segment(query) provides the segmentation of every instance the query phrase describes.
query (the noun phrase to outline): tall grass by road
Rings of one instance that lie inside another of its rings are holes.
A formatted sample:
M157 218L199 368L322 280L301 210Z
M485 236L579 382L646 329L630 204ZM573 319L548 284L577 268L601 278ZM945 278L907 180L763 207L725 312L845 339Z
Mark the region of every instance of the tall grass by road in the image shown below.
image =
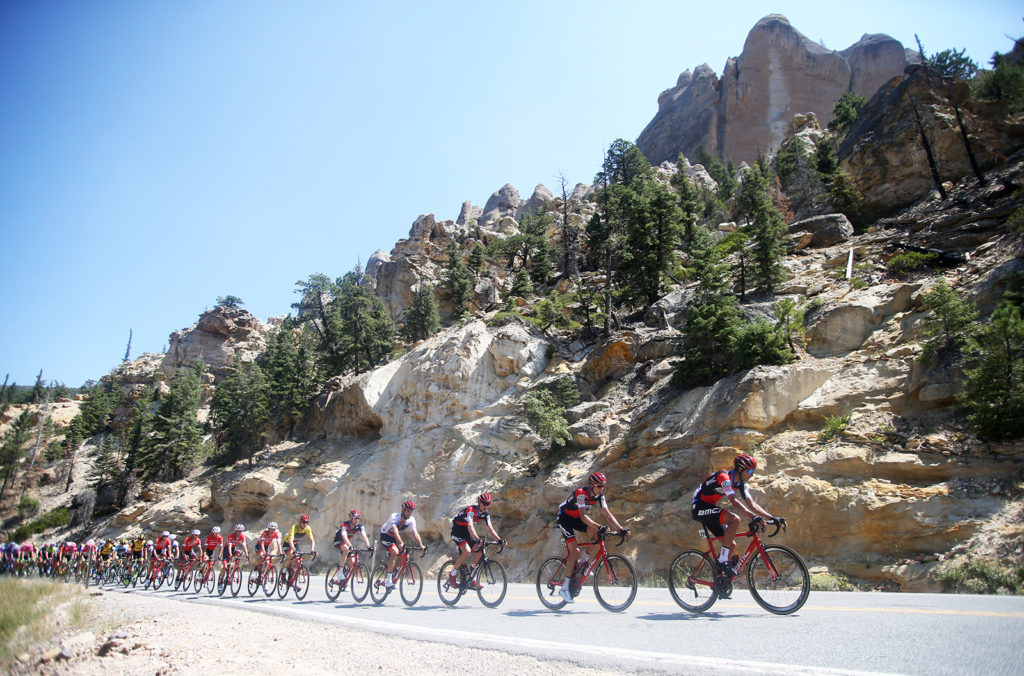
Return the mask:
M52 636L56 628L50 620L53 610L77 594L79 590L68 585L41 580L30 580L7 578L0 580L0 670L11 664L17 655ZM77 601L71 611L72 619L82 619L85 607Z

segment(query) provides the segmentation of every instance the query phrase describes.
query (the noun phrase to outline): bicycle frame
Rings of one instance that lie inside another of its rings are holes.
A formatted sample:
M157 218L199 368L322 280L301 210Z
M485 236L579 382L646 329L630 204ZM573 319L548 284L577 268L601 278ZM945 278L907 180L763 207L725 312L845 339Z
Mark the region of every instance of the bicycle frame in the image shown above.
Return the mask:
M754 554L760 552L774 578L779 573L775 569L771 559L764 550L764 546L756 530L748 530L747 532L737 533L735 538L748 537L752 538L746 550L739 560L735 568L736 573L731 579L738 577L739 573ZM707 540L708 546L708 551L713 561L718 561L718 553L715 549L714 542L723 540L726 536L711 536L705 527L702 532L703 537Z
M597 546L598 548L592 556L588 565L583 571L578 580L578 585L581 589L586 581L601 562L605 560L607 556L607 552L604 540L605 535L599 535L598 538L590 542L578 543L582 553L582 547L588 547ZM569 556L568 544L566 541L566 555L563 559L563 571L565 570L564 566ZM570 577L575 577L579 571L574 571ZM605 570L611 570L606 565ZM577 560L577 568L579 565L579 560Z

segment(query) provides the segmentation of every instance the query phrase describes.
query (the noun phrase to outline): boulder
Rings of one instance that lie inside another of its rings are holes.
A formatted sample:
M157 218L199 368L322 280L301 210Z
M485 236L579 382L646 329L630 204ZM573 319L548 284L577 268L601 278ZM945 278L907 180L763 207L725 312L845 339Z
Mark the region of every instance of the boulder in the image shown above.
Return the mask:
M789 234L807 233L811 235L806 246L813 248L823 248L849 241L853 233L853 226L844 214L838 213L818 216L795 222L789 225Z

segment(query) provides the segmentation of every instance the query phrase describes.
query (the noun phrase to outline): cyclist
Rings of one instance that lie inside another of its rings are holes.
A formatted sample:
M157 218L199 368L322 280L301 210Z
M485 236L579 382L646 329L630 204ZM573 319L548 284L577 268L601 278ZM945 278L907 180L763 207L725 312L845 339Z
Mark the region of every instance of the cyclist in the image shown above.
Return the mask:
M719 572L729 577L736 575L735 569L739 556L730 557L742 519L732 512L719 506L719 501L724 497L729 497L732 506L745 516L755 520L775 518L752 499L747 484L757 466L757 462L751 455L741 454L734 459L733 470L721 470L711 473L694 491L691 511L693 519L703 524L713 536L724 536L718 562Z
M361 537L366 548L370 548L369 540L367 536L365 528L361 522L361 512L357 509L352 509L349 514L349 519L341 524L333 537L333 545L340 551L339 570L332 579L332 583L342 583L348 572L347 567L347 558L352 546L351 538L358 533Z
M235 554L243 553L247 559L249 556L245 534L244 535L245 527L243 524L236 524L233 531L225 539L225 544L223 550L223 560L226 561Z
M184 558L195 559L199 557L203 542L201 536L201 531L198 529L192 529L189 536L187 536L183 544L183 554Z
M478 547L481 540L477 535L474 523L480 521L485 523L492 537L503 544L505 543L496 532L492 525L488 509L493 500L492 495L488 493L483 493L478 496L476 505L470 505L460 510L452 520L451 536L458 548L458 554L448 580L450 586L454 587L458 585L457 574L461 569L465 574L464 566L471 553L475 549L474 563L478 562L481 555ZM479 588L479 583L474 582L474 588Z
M72 541L68 541L63 545L62 545L58 552L58 561L67 563L69 566L78 552L78 544Z
M300 553L299 545L304 537L308 536L310 540L310 552L315 551L315 540L313 532L310 526L310 515L300 515L298 523L293 524L284 538L283 551L287 558L285 566L290 572L296 554Z
M132 559L136 561L142 561L145 559L146 541L144 534L141 534L131 542L131 547Z
M415 519L412 515L416 505L411 501L404 501L401 506L401 511L391 515L381 527L380 532L380 540L388 549L388 557L385 587L392 590L395 586L395 565L404 543L401 536L401 531L410 529L419 547L426 551L416 527Z
M281 547L281 535L276 522L271 521L258 537L255 543L254 547L256 554L264 556L271 556L275 553L280 553Z
M170 555L171 559L175 561L179 559L181 555L180 544L177 539L177 534L170 534Z
M571 578L578 560L582 564L586 564L590 554L584 551L582 556L576 540L576 531L584 532L593 537L603 528L587 515L586 511L593 505L599 505L607 521L615 526L620 535L628 536L631 531L623 528L608 508L605 493L607 479L603 473L595 472L590 475L588 485L575 489L568 499L559 506L557 524L565 541L568 552L565 568L567 575L564 579L560 592L562 599L568 603L574 603L570 586Z
M164 530L154 543L154 552L157 558L167 558L170 553L171 543L170 532Z
M223 549L224 539L221 535L221 528L218 526L213 526L209 535L204 540L205 555L204 560L208 559L216 561L216 557L217 549Z

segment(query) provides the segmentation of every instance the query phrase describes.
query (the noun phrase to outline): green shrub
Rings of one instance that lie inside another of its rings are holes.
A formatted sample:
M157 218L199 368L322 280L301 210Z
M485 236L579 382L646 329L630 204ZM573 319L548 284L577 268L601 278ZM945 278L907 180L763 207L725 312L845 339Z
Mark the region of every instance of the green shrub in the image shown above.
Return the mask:
M995 594L999 593L1020 594L1024 593L1024 565L1005 564L991 559L975 558L965 562L947 564L940 569L938 579L947 590L963 593L972 593Z
M17 507L19 514L22 518L29 518L33 517L38 513L40 506L39 501L28 496L22 496L18 503Z
M63 527L69 523L69 514L67 508L59 508L49 511L41 517L27 524L22 525L15 529L11 535L11 539L17 541L22 541L51 528Z
M844 575L833 573L821 573L817 574L812 574L810 579L812 591L857 591L857 587Z
M852 416L851 412L841 416L825 416L825 425L818 435L819 440L826 441L840 437L845 431L849 425Z
M889 273L899 278L904 277L912 272L922 270L934 265L938 260L938 254L932 252L924 253L913 251L907 251L895 255L887 261L887 266Z

